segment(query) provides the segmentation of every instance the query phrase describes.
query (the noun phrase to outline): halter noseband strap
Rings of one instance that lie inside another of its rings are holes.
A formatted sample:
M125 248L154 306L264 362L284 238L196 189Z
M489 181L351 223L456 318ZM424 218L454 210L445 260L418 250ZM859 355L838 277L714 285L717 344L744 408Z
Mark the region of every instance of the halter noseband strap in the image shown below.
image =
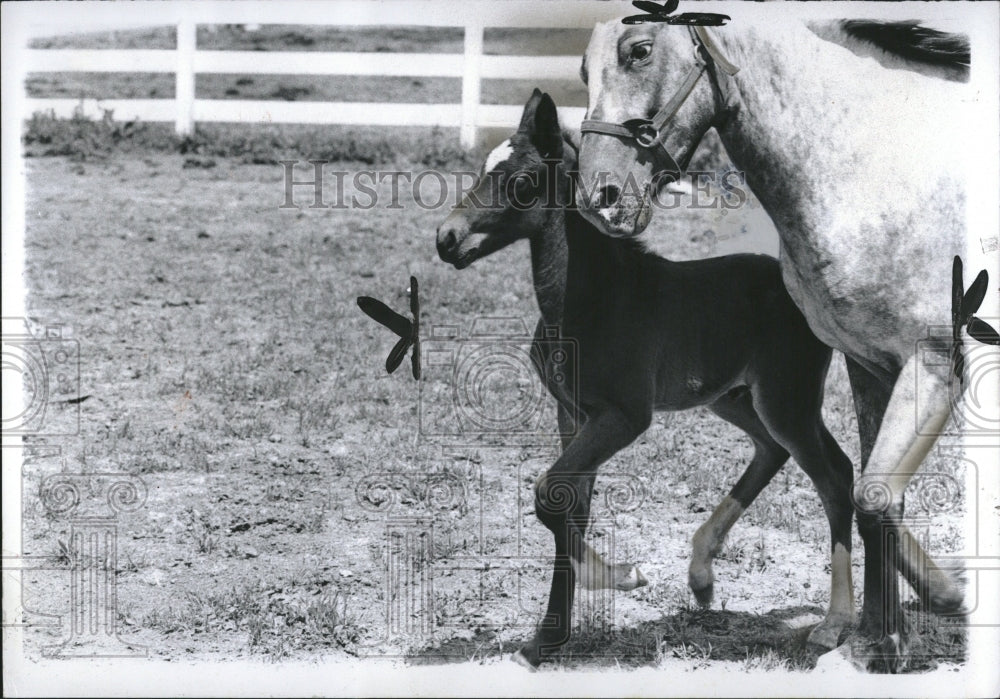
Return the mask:
M678 178L683 170L664 146L664 128L680 109L705 71L711 66L729 77L738 72L739 68L726 59L703 26L688 27L695 45L695 64L688 72L679 88L667 103L650 119L635 118L626 120L620 124L598 120L586 119L581 124L581 134L589 132L598 133L628 140L635 140L640 147L652 151L661 171L675 173ZM728 107L732 97L728 83L724 91L717 74L717 85Z

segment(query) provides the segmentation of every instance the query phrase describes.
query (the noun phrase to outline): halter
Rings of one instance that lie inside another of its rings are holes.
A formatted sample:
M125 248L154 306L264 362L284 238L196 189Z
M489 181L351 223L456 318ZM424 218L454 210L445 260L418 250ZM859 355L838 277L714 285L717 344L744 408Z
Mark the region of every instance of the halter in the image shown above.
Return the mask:
M608 135L627 140L634 140L639 147L650 151L661 166L660 171L674 172L679 176L682 170L664 146L664 128L685 102L704 73L711 67L718 68L728 79L740 70L725 57L703 26L688 26L694 45L695 65L689 70L681 85L669 101L656 114L652 119L633 118L617 123L588 119L583 120L580 130L581 134L589 132ZM732 108L734 96L728 81L724 90L716 72L716 85L723 96L724 107L728 110Z

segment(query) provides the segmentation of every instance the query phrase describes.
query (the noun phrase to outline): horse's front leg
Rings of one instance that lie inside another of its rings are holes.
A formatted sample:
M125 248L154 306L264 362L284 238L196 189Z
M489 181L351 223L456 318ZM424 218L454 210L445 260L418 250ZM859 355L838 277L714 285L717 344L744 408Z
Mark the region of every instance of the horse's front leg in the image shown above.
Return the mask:
M863 659L871 669L894 672L902 666L906 650L906 630L899 599L896 568L907 571L912 561L925 561L927 570L909 572L915 587L930 586L931 580L941 574L903 524L903 495L909 481L932 447L950 412L951 397L948 377L930 370L915 354L905 365L896 382L863 476L855 483L854 498L859 530L865 545L864 598L860 629L863 636L873 642L874 653Z
M650 418L630 419L618 409L610 408L591 412L575 439L569 444L554 466L537 480L535 490L535 507L538 518L554 535L556 553L547 611L532 640L520 650L515 659L531 667L537 667L546 655L569 641L571 614L577 576L586 589L606 588L631 589L646 583L639 572L631 565L610 566L585 543L584 537L589 516L591 493L597 470L601 464L635 439L648 426Z

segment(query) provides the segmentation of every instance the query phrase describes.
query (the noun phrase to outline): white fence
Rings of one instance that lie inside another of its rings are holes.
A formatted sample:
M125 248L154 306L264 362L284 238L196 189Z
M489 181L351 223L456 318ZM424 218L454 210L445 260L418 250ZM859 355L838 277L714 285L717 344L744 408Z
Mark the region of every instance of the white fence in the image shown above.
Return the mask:
M83 12L62 4L59 14L29 29L29 34L132 28L175 23L177 30L176 50L126 50L24 49L25 72L152 72L176 74L175 99L129 99L83 100L82 107L88 115L99 116L104 108L114 110L116 118L175 122L178 134L190 134L196 122L281 123L459 127L462 146L474 145L478 128L516 126L522 105L481 105L481 80L493 78L578 80L580 56L503 56L483 54L484 28L591 28L597 22L623 15L631 9L627 3L559 0L526 2L420 0L318 1L306 2L110 3L112 12L88 4ZM380 26L463 27L465 48L462 54L220 51L197 50L196 35L198 24L299 24L341 26ZM195 74L212 73L441 77L462 78L461 104L432 104L352 102L298 102L201 99L195 97ZM82 104L79 99L28 98L27 113L52 110L59 116L69 116ZM564 107L560 112L565 124L578 125L585 109Z

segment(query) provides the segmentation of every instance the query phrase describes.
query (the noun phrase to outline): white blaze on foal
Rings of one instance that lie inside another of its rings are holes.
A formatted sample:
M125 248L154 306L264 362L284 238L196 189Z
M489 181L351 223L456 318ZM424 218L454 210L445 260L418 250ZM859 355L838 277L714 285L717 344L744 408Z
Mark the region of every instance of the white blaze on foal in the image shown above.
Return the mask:
M493 150L486 159L483 172L485 174L490 172L502 163L506 161L513 153L513 148L509 139L506 139Z

